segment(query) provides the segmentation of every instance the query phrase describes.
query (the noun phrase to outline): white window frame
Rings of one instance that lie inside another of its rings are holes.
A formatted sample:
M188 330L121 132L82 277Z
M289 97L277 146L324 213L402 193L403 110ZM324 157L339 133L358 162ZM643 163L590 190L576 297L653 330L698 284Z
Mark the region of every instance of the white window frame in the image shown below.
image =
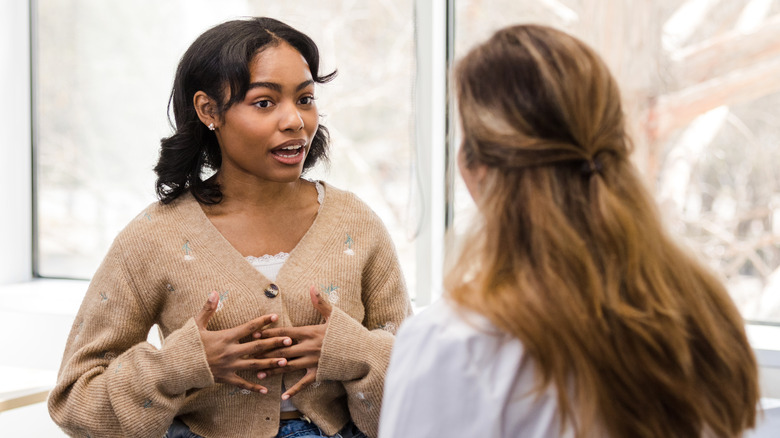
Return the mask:
M447 178L453 178L447 171L450 157L447 151L448 108L447 95L447 62L451 57L447 50L451 45L451 12L452 0L415 0L416 32L415 127L415 134L418 168L414 170L419 179L423 209L419 233L416 240L416 254L417 266L415 307L422 308L441 297L445 248L444 242L450 205Z
M0 107L0 119L3 133L2 152L3 168L0 174L0 187L3 187L5 211L0 214L0 285L28 281L33 278L33 186L32 171L31 64L30 3L16 0L0 0L0 50L0 94L3 98L3 103Z

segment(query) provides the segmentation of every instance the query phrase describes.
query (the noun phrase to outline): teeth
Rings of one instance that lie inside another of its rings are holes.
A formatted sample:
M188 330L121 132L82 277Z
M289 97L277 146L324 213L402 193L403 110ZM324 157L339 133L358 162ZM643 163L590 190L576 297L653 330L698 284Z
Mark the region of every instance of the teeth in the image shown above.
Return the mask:
M288 146L281 149L285 150L296 150L300 148L302 146Z

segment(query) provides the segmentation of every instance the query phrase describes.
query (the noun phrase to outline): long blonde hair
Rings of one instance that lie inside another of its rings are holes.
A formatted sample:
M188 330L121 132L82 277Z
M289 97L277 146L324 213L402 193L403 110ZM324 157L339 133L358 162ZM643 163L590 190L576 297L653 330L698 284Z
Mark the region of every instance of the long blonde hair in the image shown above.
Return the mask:
M573 427L576 436L647 437L733 437L754 426L759 395L755 357L747 341L741 316L720 281L670 239L663 229L655 204L629 159L631 146L626 132L618 87L601 58L583 42L561 31L538 25L519 25L500 30L486 42L470 51L455 69L455 82L464 136L461 153L467 167L487 166L478 201L481 217L463 246L469 250L458 258L445 280L449 295L460 305L478 312L521 341L539 374L537 391L555 385L563 427Z

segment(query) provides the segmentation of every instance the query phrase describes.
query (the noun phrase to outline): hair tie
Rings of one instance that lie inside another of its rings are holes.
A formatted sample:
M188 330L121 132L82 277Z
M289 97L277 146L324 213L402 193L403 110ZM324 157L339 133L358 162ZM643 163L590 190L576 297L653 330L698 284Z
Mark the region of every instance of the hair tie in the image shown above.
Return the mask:
M597 156L592 158L584 160L580 169L582 174L590 178L594 173L596 173L603 175L603 166L601 161Z

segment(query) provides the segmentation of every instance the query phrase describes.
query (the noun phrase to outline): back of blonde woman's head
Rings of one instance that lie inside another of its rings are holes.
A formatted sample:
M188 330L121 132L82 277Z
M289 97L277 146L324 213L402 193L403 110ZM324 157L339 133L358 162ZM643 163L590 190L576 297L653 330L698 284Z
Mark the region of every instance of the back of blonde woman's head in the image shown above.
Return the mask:
M545 26L523 25L501 29L486 42L470 51L455 69L455 81L463 133L460 158L466 167L486 167L477 198L481 216L464 245L466 249L447 276L446 287L455 301L490 318L499 327L520 339L539 373L539 391L552 383L557 390L562 422L579 436L644 437L734 437L754 425L758 392L756 362L746 338L741 317L719 280L666 236L651 197L629 159L630 150L618 88L606 65L592 49L572 36Z

